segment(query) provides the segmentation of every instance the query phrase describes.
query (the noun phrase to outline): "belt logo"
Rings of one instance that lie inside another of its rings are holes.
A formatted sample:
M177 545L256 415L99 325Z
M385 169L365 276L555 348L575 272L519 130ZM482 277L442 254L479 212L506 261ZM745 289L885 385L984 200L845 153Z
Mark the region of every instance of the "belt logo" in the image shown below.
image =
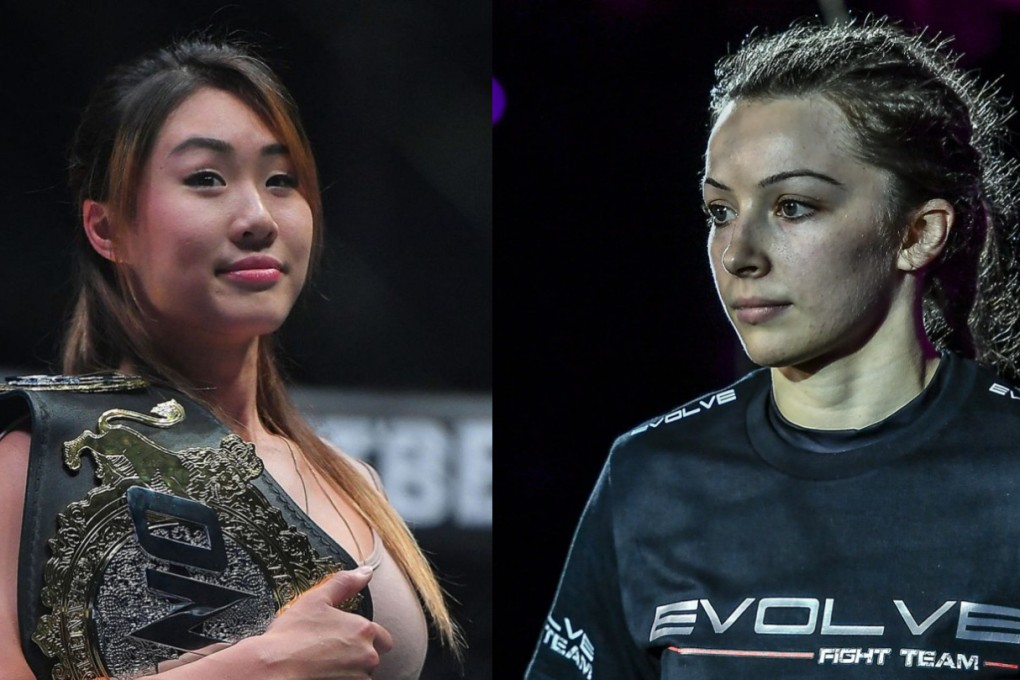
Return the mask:
M251 598L252 594L188 577L182 566L218 573L227 567L227 555L220 523L213 509L199 502L162 493L143 487L130 487L126 495L136 537L142 549L152 558L170 563L175 571L166 571L150 567L146 569L146 581L150 590L179 603L169 615L131 632L131 636L183 650L195 650L224 640L209 637L196 631L207 620L246 599ZM160 523L170 519L204 531L208 546L197 545L160 536L152 532L151 519L159 517Z

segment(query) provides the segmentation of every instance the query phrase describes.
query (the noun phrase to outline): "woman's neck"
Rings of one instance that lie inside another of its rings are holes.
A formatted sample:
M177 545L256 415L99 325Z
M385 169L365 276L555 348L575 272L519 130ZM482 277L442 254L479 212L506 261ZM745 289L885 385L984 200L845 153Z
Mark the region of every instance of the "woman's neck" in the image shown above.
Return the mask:
M868 356L867 349L809 370L797 367L772 368L773 392L777 406L784 417L791 422L806 428L825 430L859 429L880 421L894 413L923 391L934 375L939 363L939 356L931 347L919 342L915 345L900 345L900 352L889 352L887 347L880 356Z
M162 348L165 360L180 373L201 399L211 406L229 428L247 441L258 441L268 436L268 432L258 416L257 401L258 363L259 341L257 337L250 342L242 346L206 347L199 351L193 348L173 347ZM132 372L132 366L126 362L120 369L125 372Z

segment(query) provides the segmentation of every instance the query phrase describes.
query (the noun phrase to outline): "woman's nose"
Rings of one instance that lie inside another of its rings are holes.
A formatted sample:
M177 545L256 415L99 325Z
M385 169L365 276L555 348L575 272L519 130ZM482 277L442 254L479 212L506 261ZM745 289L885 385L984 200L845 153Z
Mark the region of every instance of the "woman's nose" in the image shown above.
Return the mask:
M264 197L258 188L252 187L239 196L238 204L231 229L231 236L234 241L243 247L250 249L260 249L272 244L279 232L279 227Z
M724 230L729 240L721 255L721 265L731 275L742 278L753 278L762 276L768 272L770 266L765 247L767 225L752 219L739 218Z

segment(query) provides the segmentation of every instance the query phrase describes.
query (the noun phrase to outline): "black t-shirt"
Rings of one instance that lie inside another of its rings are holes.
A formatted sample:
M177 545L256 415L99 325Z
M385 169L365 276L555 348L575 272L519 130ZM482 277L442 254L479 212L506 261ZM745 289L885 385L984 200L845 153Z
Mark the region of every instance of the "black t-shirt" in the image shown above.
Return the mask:
M945 353L935 380L915 403L836 454L797 445L769 416L770 375L761 369L730 387L695 400L626 433L616 441L578 527L558 589L526 677L530 680L559 679L907 678L948 676L1020 677L1020 390L973 362Z

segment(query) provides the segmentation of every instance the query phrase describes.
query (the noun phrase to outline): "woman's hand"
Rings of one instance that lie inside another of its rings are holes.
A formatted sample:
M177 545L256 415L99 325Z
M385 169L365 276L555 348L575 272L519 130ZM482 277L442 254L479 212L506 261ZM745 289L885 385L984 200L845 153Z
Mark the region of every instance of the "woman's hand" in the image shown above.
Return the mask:
M266 663L267 677L312 680L370 678L380 659L394 645L391 636L383 627L359 615L345 612L334 608L363 589L371 579L372 571L368 566L336 573L285 606L266 632L258 638L261 659Z

